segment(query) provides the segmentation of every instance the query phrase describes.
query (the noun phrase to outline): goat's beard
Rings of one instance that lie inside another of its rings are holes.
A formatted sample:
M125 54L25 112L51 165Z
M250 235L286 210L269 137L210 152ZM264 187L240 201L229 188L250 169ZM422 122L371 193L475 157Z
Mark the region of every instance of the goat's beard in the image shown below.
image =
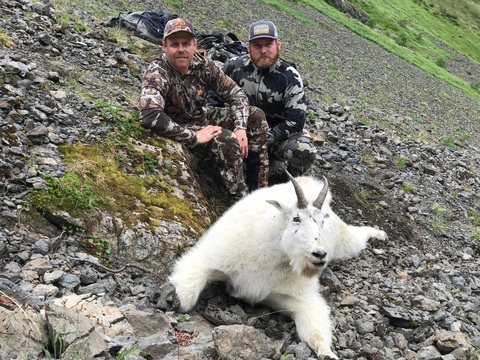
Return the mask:
M310 278L310 277L319 276L323 271L326 266L326 263L320 266L318 265L314 265L312 262L307 259L303 259L299 261L298 260L292 261L294 260L290 260L290 266L294 269L292 270L303 276Z
M323 271L325 267L324 265L320 266L312 266L310 263L309 266L304 267L302 270L302 275L306 277L310 277L319 276Z

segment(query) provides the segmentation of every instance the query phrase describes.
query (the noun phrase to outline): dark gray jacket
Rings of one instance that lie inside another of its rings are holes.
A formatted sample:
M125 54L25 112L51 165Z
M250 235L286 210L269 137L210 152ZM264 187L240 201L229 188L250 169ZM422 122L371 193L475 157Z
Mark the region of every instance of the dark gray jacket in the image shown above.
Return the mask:
M300 75L294 66L290 63L280 58L270 69L259 69L252 62L249 55L247 54L233 59L227 62L223 67L223 71L235 81L247 95L251 106L256 106L264 111L270 128L270 133L276 142L277 141L287 138L292 134L301 133L305 125L306 111L306 102L302 80Z

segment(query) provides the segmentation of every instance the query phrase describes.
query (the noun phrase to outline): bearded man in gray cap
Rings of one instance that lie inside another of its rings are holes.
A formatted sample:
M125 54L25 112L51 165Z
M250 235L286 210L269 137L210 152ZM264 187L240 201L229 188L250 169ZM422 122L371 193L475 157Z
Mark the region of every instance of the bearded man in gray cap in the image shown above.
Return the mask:
M314 162L316 150L309 135L304 129L306 118L306 101L302 79L294 65L280 58L281 41L278 36L277 28L272 21L255 21L250 25L247 46L248 54L239 56L225 63L223 71L237 83L247 95L251 105L260 108L265 112L269 127L267 138L269 157L269 180L270 184L286 181L285 168L294 176L299 176L306 172Z
M248 99L241 89L232 79L225 75L215 63L196 52L197 42L192 24L187 20L176 18L166 23L162 45L164 53L149 65L143 77L140 99L140 120L142 125L163 136L180 142L197 157L214 161L214 166L226 190L230 202L234 202L256 188L267 186L268 157L267 153L266 136L268 125L262 110L249 106ZM213 90L226 105L222 108L207 107L207 94ZM257 160L255 167L249 166L244 174L244 161L250 158Z

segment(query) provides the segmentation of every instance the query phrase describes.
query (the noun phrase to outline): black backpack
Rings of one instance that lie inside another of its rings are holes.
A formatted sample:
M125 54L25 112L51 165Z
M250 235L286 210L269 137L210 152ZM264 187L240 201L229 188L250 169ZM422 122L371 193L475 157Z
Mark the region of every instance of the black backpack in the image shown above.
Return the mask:
M211 34L199 33L195 34L197 41L197 48L204 51L205 57L224 63L233 57L247 53L247 47L240 41L236 35L230 32L226 34L216 32Z
M154 11L148 10L146 11L138 11L122 13L116 18L111 19L106 25L108 27L112 27L117 25L122 26L134 31L137 36L146 40L156 43L161 43L163 39L163 35L165 26L168 21L179 16L159 11Z

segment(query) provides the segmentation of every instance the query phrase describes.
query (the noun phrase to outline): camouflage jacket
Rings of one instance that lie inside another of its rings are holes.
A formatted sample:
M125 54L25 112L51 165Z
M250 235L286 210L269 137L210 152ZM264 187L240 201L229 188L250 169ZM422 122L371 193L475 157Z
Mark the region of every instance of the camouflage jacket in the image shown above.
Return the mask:
M223 68L224 72L239 84L242 89L247 95L251 106L256 106L264 111L270 128L269 135L273 136L274 140L279 140L287 138L292 134L298 133L302 132L305 124L306 112L306 102L302 79L295 67L280 58L270 69L259 69L252 63L248 54L233 59L225 64Z
M210 90L215 92L222 100L230 106L235 124L235 129L246 129L248 114L248 99L237 84L224 74L214 62L196 53L189 68L187 74L183 75L171 67L164 54L149 65L143 78L140 100L140 119L142 126L146 127L163 136L191 145L196 144L197 138L194 131L207 125L206 113L207 109L206 104L207 96Z

